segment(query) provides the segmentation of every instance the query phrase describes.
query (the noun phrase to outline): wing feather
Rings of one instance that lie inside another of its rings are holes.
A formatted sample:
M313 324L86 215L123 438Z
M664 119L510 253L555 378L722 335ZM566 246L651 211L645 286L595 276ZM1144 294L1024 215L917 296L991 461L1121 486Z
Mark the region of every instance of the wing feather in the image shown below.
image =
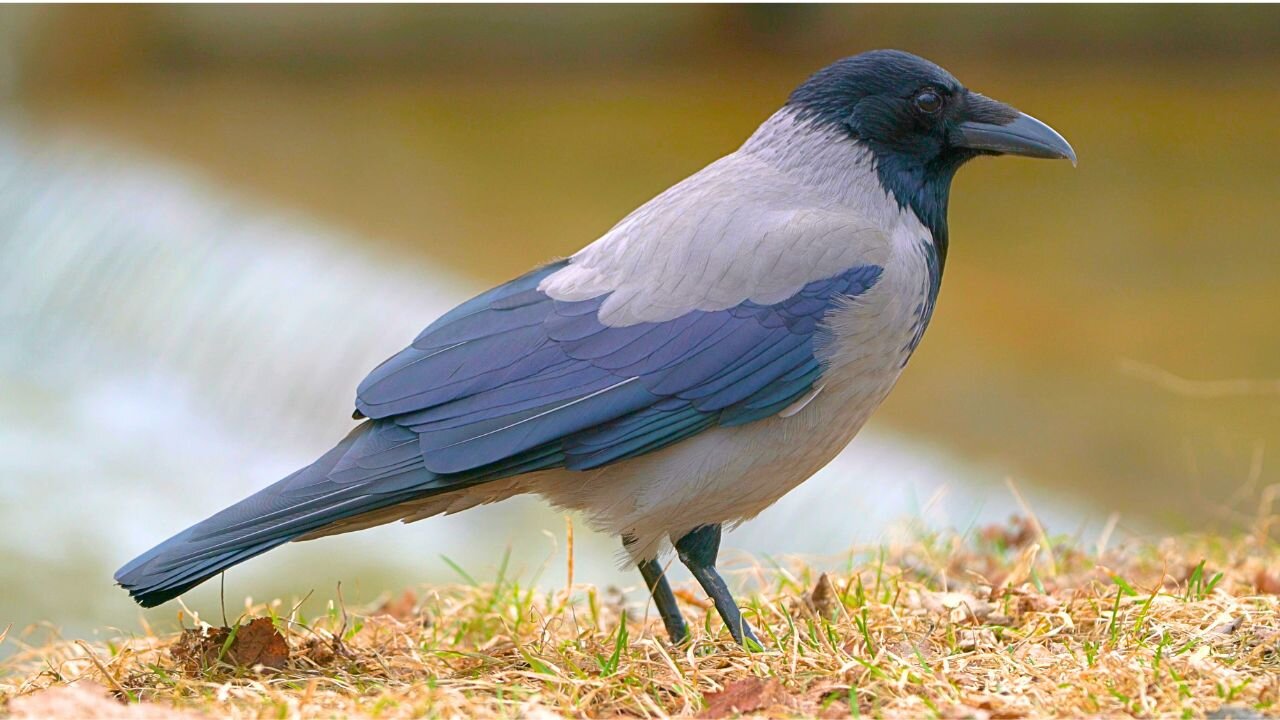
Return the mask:
M670 320L612 327L601 320L599 310L609 295L578 301L556 301L538 292L535 280L560 268L554 265L515 280L511 291L493 291L470 302L454 321L439 320L398 356L374 371L360 387L356 408L369 417L386 420L417 435L421 460L428 471L442 475L467 472L552 445L564 448L568 466L583 469L634 456L720 424L740 424L776 413L809 392L822 369L814 346L824 315L844 298L860 295L876 283L882 269L868 263L807 284L787 300L770 305L750 301L716 312L693 310ZM601 427L626 427L626 432L601 433Z

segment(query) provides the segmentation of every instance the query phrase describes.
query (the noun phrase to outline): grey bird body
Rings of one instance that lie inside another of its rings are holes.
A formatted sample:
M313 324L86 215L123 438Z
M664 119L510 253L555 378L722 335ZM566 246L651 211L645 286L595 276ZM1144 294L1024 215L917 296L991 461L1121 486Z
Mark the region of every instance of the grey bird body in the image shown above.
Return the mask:
M232 565L286 541L344 532L396 520L412 521L530 492L586 514L597 529L619 536L650 586L674 640L686 633L655 559L670 543L711 596L738 641L752 637L714 569L721 528L753 517L826 464L851 440L895 384L932 316L947 250L946 201L954 170L976 155L1009 153L1075 159L1067 143L1040 122L967 90L942 69L905 53L881 51L848 58L814 75L738 149L647 202L581 251L473 299L429 326L411 346L373 371L357 390L357 415L366 419L342 443L315 464L167 541L123 568L116 579L144 604L156 604Z

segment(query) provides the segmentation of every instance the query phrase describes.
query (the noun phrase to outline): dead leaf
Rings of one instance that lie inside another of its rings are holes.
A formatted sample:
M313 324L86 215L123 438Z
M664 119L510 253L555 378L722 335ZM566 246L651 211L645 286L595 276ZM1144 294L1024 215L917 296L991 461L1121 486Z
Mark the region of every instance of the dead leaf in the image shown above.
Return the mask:
M229 635L229 628L199 627L201 628L185 629L174 644L169 649L169 655L186 675L197 675L202 669L216 663L221 650Z
M947 615L951 622L960 623L970 621L981 622L993 612L994 606L990 603L979 599L970 593L958 592L926 592L921 593L920 600L921 606L930 612Z
M967 720L990 720L991 716L987 710L966 705L953 705L943 707L940 712L941 717L951 719L951 718Z
M1228 621L1215 626L1211 630L1213 633L1229 635L1235 633L1241 626L1244 620L1243 614L1230 619Z
M259 617L239 627L229 647L225 647L231 632L230 628L213 628L209 627L185 630L170 650L171 657L189 674L195 674L219 662L244 667L262 666L277 669L284 667L289 660L289 648L286 640L275 627L270 617Z
M289 658L289 647L284 637L275 627L271 619L266 617L259 617L240 627L229 653L236 664L251 667L259 665L278 669L285 666Z
M850 718L851 712L847 703L850 689L847 683L824 679L816 682L806 690L806 695L810 699L795 709L806 717L827 718Z
M1019 548L1025 546L1036 538L1038 534L1035 525L1029 518L1015 515L1010 517L1007 525L990 525L983 528L980 532L982 539L990 543L1000 545L1006 548Z
M705 718L724 718L746 713L752 713L774 707L791 707L794 699L788 694L780 681L775 678L761 678L753 676L727 683L722 691L704 695L706 706L699 716Z
M981 627L976 629L964 629L957 631L956 636L957 648L963 651L970 651L982 648L993 648L997 643L993 632L989 628Z
M407 621L417 616L417 606L418 600L415 593L407 588L398 599L393 600L389 599L380 606L375 613L389 616L400 621Z
M317 637L309 640L306 644L302 651L302 656L319 666L325 666L333 662L337 656L335 649L335 643Z
M1013 653L1018 659L1031 664L1046 667L1052 665L1055 659L1054 653L1048 649L1043 645L1035 643L1030 643L1021 646Z
M708 610L715 606L713 602L706 598L700 597L685 589L676 589L672 592L678 599L684 603L698 607L704 610Z
M837 616L840 604L834 587L826 573L821 573L809 597L809 603L817 614L829 620L833 620Z
M1280 595L1280 574L1268 572L1265 568L1260 568L1257 572L1254 579L1254 584L1259 592L1269 594Z
M565 716L534 700L530 700L523 704L519 709L518 716L527 720L560 720Z
M931 662L934 657L934 653L928 645L919 644L905 640L894 642L887 646L890 651L899 658L917 658L925 662Z
M83 681L68 685L56 686L14 698L8 703L8 710L13 720L47 720L51 718L74 718L82 720L195 720L204 716L160 705L147 703L125 704L115 699L106 688L91 682Z
M972 706L975 710L979 711L992 720L1011 720L1026 717L1027 713L1023 709L1009 704L1008 700L1000 697L984 696L972 699L978 701Z
M1273 631L1264 631L1255 635L1249 639L1248 644L1252 648L1249 654L1249 659L1259 658L1272 653L1278 658L1280 658L1280 631L1271 630Z
M1035 593L1030 593L1024 594L1014 593L1018 613L1037 612L1047 612L1055 610L1061 607L1061 602L1052 596Z

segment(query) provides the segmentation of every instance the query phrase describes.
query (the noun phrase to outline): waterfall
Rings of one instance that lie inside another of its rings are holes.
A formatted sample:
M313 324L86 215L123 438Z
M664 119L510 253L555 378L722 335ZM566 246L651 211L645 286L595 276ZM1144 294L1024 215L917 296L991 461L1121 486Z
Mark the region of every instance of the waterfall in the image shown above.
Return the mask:
M198 383L202 414L242 424L250 434L272 433L278 443L348 428L355 386L370 368L402 347L430 320L466 295L463 283L420 262L379 263L361 255L352 239L279 212L259 210L229 198L178 170L130 161L116 153L72 140L34 145L19 131L0 129L0 367L32 369L59 387L88 387L120 378L179 377Z

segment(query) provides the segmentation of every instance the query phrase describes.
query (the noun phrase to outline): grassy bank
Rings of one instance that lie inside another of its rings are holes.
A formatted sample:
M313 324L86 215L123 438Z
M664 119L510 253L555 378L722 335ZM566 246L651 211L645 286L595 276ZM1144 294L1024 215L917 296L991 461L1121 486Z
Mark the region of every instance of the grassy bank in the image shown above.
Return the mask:
M21 650L0 675L0 703L12 717L84 716L137 717L505 717L702 715L979 717L988 718L1098 715L1256 717L1280 713L1280 549L1267 522L1235 538L1188 536L1105 547L1106 537L1082 543L1046 537L1034 522L1017 520L966 535L920 535L913 542L852 552L845 571L821 575L801 563L744 568L759 591L746 597L747 615L768 647L752 654L737 648L693 587L678 592L696 634L690 646L672 648L639 590L624 593L577 584L558 592L536 592L507 577L406 591L373 608L334 608L324 617L302 617L283 602L249 608L229 629L207 626L188 612L182 635L140 634L99 644L71 642Z

